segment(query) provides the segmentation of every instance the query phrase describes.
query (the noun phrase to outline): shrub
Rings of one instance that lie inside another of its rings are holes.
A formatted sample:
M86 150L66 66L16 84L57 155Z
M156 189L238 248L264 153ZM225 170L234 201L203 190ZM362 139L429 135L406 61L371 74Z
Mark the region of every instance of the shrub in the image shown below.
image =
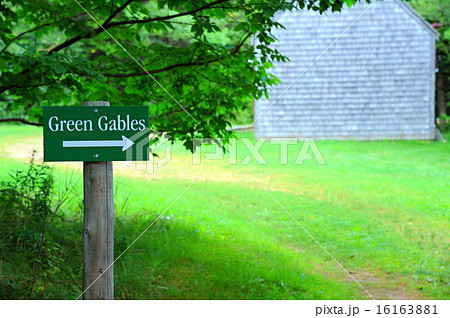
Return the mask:
M58 213L61 206L67 197L68 189L64 195L60 196L54 193L54 179L50 167L35 163L34 155L26 171L15 171L11 175L11 180L0 184L0 244L2 263L19 263L21 275L17 275L16 268L2 269L1 274L0 297L32 298L36 290L44 293L51 277L59 270L58 266L62 260L60 246L58 242L47 237L49 227L57 217L63 217ZM57 197L59 202L54 202Z

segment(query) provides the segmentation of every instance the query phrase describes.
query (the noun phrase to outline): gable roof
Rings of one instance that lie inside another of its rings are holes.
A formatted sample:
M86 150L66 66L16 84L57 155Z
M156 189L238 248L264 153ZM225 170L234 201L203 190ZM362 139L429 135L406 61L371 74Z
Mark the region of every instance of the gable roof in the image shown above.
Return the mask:
M425 26L432 34L436 39L439 39L440 35L424 18L420 15L409 5L405 2L401 0L393 0L402 8L403 8L405 12L418 22Z
M373 2L372 3L380 1L386 2L387 1L392 1L396 3L401 8L414 20L423 26L424 26L427 31L437 40L438 40L440 36L439 32L434 29L430 23L429 23L419 14L408 4L402 0L370 0ZM277 21L281 20L284 16L289 15L290 11L281 11L275 15L275 20ZM350 7L351 10L354 7ZM365 2L360 2L363 3Z

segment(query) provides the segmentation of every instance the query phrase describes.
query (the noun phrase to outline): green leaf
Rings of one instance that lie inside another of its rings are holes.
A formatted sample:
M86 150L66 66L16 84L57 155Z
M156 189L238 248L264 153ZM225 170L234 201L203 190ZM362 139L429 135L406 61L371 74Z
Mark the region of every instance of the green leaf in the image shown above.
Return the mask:
M272 44L277 41L273 34L274 29L284 27L274 19L278 11L295 10L294 4L300 8L323 11L328 9L337 10L356 2L348 0L329 0L292 2L281 0L220 3L202 10L197 10L214 2L199 0L188 1L176 0L146 1L130 3L112 22L143 20L160 16L160 21L124 25L110 27L107 34L87 15L80 15L80 8L73 4L73 0L50 1L51 5L44 1L17 1L2 2L0 14L0 37L3 42L10 40L17 34L26 32L0 55L0 87L10 87L12 83L22 83L0 93L0 100L8 102L5 108L12 114L40 118L40 105L79 105L84 100L108 100L114 105L152 105L151 129L167 132L175 140L180 140L189 147L194 137L229 136L227 129L230 118L237 117L238 113L249 108L253 100L268 94L271 85L275 85L280 81L266 71L275 63L289 60L274 48ZM111 10L118 7L126 1L90 1L82 3L101 23L111 14ZM256 35L259 44L253 48L250 39ZM191 117L175 103L174 99L189 111ZM240 43L248 32L252 33L245 43ZM57 51L50 51L62 44L64 48ZM111 39L110 35L117 39L121 46ZM37 32L30 30L43 25ZM142 68L152 72L150 77Z
M51 64L52 69L54 70L56 74L62 74L66 72L66 68L62 65L60 64Z
M346 0L347 7L349 8L353 6L356 2L356 0Z

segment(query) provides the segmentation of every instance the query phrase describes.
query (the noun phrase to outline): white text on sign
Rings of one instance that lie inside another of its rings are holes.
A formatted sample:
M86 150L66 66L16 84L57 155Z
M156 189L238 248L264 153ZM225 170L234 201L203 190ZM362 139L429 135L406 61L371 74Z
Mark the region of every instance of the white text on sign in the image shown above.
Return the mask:
M122 119L121 115L117 115L117 117L113 119L108 118L107 116L103 116L99 117L97 122L97 126L100 131L136 131L145 129L145 119L136 120L138 119L131 119L130 115L126 115L124 119ZM93 131L93 124L91 120L60 120L57 116L53 116L49 118L48 125L49 129L54 132L59 131L76 131L80 132L85 131Z

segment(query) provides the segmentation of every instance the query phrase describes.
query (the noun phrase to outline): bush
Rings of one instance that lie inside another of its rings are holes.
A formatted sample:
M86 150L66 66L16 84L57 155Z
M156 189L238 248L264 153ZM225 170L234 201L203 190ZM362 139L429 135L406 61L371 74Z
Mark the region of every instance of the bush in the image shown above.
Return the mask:
M49 223L49 218L52 214L51 208L54 182L50 167L43 165L36 165L33 158L26 171L16 171L11 175L12 181L0 183L0 216L1 220L0 224L3 234L2 243L8 246L14 246L17 251L32 251L36 249L39 244L43 228Z
M441 117L437 118L436 122L439 128L440 126L441 128L441 120L442 122L442 127L440 130L443 132L450 132L450 116L445 114L441 114Z
M62 261L60 244L53 238L48 236L49 228L55 219L64 217L59 212L61 206L67 197L68 188L62 196L55 194L54 187L54 179L50 166L35 164L34 155L26 171L16 171L11 175L11 181L0 183L0 240L1 260L2 264L9 264L13 265L1 270L0 293L0 298L32 298L37 291L43 295L52 277L59 271L59 266Z

